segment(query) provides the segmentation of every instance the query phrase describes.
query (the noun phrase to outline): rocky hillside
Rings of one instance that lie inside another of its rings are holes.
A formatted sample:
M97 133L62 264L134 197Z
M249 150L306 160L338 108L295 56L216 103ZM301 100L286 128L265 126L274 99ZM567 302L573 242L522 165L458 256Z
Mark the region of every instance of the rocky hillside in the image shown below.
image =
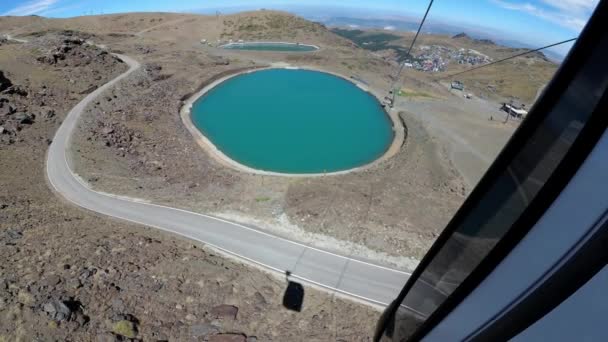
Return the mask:
M13 63L12 71L0 70L0 144L10 144L23 142L31 126L42 123L48 126L56 124L56 114L57 104L64 102L69 98L74 98L86 95L95 89L101 81L107 80L109 76L125 68L122 62L107 52L85 42L83 38L74 36L73 31L65 31L36 36L27 44L10 43L0 47L0 62ZM16 64L14 50L21 50L23 55ZM71 92L67 92L62 89L63 84L70 86ZM54 79L57 74L61 75L61 80ZM51 68L55 68L53 74L47 71Z
M101 34L110 33L135 33L145 29L182 19L195 17L197 15L168 13L154 13L138 13L118 14L91 16L85 16L69 18L48 18L36 16L14 17L16 16L0 17L0 32L15 34L23 34L28 32L43 31L51 29L62 30L70 30Z
M541 52L535 52L468 73L457 76L458 80L462 81L467 89L478 96L488 97L500 101L506 101L513 99L525 103L529 106L533 103L540 88L546 85L556 72L558 65L549 59ZM497 60L526 52L530 49L504 47L488 41L475 39L468 37L455 38L451 39L466 48L474 49L484 53ZM454 69L454 73L465 69L471 66L464 66Z
M109 35L126 38L141 35L152 36L156 39L193 44L199 43L201 39L206 39L211 42L218 40L226 41L230 39L288 40L312 43L328 46L342 46L353 47L352 43L334 34L321 24L311 22L297 16L285 12L266 10L261 10L220 16L208 15L165 13L134 13L79 17L64 19L51 19L39 17L0 17L0 33L7 33L15 35L25 35L53 30L72 30L100 36Z
M306 287L302 312L289 311L281 305L286 282L238 261L230 260L202 244L179 238L164 232L96 215L67 203L52 191L45 177L46 150L67 112L90 92L123 72L127 66L106 51L86 41L108 44L109 49L122 50L142 61L142 69L94 103L92 122L100 123L113 105L118 107L111 114L119 119L93 127L90 143L111 151L111 155L123 161L141 149L154 157L148 163L164 185L168 183L154 161L163 159L153 145L142 145L137 131L124 123L135 116L143 122L140 128L158 139L158 145L168 145L182 134L171 125L172 132L162 135L159 116L176 125L179 98L194 89L203 79L239 64L191 48L201 37L192 27L203 24L206 17L197 22L186 22L171 39L173 25L157 14L91 17L91 25L81 18L53 20L36 17L0 18L0 32L19 33L28 43L0 41L0 255L0 341L235 341L239 342L317 340L369 341L379 312L372 308ZM129 30L146 30L154 38L139 37ZM108 158L100 160L96 168L111 162ZM179 154L191 153L179 145ZM163 39L177 40L178 47ZM133 180L135 170L126 169ZM133 95L139 92L145 93L140 99ZM135 25L126 25L136 17Z
M457 80L462 81L468 91L475 95L492 99L498 101L513 99L529 104L533 102L539 89L547 83L557 70L558 65L551 61L541 52L536 52L469 73L457 76ZM443 81L448 82L452 80L449 75L477 66L528 51L527 49L518 49L501 46L490 40L472 38L464 33L453 36L423 34L419 37L411 54L421 63L427 60L431 62L439 57L447 64L438 71L424 72L410 69L406 71L405 76L428 81L442 77L446 77ZM338 33L353 40L359 47L370 50L387 61L402 60L408 56L404 48L410 45L415 33L393 31L389 33L379 30L355 30L333 29ZM467 58L457 58L463 56Z
M285 13L270 11L261 11L259 12L247 12L227 17L223 21L225 28L225 35L230 35L234 33L248 35L255 37L259 35L274 35L278 30L288 35L296 36L299 33L311 32L312 33L321 31L324 27L320 24L314 23L292 15Z
M221 37L225 39L263 40L282 39L289 39L295 41L335 43L342 44L348 44L342 39L332 33L324 26L287 13L274 11L258 11L256 12L248 12L226 17L223 21L223 29Z

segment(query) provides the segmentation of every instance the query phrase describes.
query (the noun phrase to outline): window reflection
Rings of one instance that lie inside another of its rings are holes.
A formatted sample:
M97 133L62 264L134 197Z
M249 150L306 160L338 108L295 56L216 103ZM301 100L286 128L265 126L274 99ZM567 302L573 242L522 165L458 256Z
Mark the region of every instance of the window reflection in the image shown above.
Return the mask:
M608 67L600 63L600 53L595 53L588 64L594 66L593 70L582 70L570 87L520 151L484 195L475 208L467 214L457 227L414 284L397 311L392 329L394 341L405 339L440 306L451 293L466 279L517 221L561 162L577 137L606 88L607 80L597 78L608 73ZM599 72L598 65L605 70Z

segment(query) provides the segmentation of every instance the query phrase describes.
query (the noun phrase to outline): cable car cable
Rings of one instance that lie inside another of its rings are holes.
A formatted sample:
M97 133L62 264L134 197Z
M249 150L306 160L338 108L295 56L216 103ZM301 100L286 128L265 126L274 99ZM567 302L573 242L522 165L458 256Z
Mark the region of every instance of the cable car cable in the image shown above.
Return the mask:
M433 4L434 0L430 0L429 4L424 15L422 20L419 25L418 29L414 38L407 52L407 57L411 56L411 51L420 33L424 23L431 8ZM402 62L399 69L396 77L391 88L393 92L392 96L392 100L391 107L394 105L395 97L395 87L399 79L404 67L405 63L406 62Z
M436 81L442 79L456 76L475 70L479 69L508 60L514 58L519 57L531 53L543 50L552 47L556 46L570 42L574 41L578 38L574 38L566 40L539 48L521 53L508 57L486 64L468 69L454 74L442 76L435 79Z

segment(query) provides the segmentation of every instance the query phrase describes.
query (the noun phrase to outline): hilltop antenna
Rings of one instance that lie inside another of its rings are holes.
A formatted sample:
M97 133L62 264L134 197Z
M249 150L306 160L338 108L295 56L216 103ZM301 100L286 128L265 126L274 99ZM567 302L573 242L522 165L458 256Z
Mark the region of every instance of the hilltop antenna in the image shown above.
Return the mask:
M436 80L440 80L445 78L457 76L468 72L489 66L495 64L514 58L518 57L535 52L570 42L574 41L578 38L573 38L566 40L539 48L521 53L508 57L492 62L471 68L457 73L436 78Z
M411 51L419 35L425 21L434 1L435 0L430 0L429 4L424 15L422 20L419 25L418 29L414 38L407 52L407 57L411 56ZM393 107L395 102L395 97L396 91L395 87L399 80L401 74L405 65L405 62L401 62L399 67L397 75L395 79L391 88L392 90L392 98L391 107Z

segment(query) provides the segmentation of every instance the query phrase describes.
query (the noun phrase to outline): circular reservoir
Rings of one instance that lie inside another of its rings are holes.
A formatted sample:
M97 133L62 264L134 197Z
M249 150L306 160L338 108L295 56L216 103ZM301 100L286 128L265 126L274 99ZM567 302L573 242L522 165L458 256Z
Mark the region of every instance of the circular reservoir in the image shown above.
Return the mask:
M230 78L214 87L193 103L191 111L192 122L215 147L230 159L253 169L278 173L299 174L315 174L349 170L372 162L382 156L391 144L394 137L391 120L375 97L343 78L317 71L294 69L267 69L246 73Z
M240 42L238 43L231 43L221 46L222 48L232 50L266 51L293 52L307 52L319 50L317 46L313 45L293 43L281 42Z

